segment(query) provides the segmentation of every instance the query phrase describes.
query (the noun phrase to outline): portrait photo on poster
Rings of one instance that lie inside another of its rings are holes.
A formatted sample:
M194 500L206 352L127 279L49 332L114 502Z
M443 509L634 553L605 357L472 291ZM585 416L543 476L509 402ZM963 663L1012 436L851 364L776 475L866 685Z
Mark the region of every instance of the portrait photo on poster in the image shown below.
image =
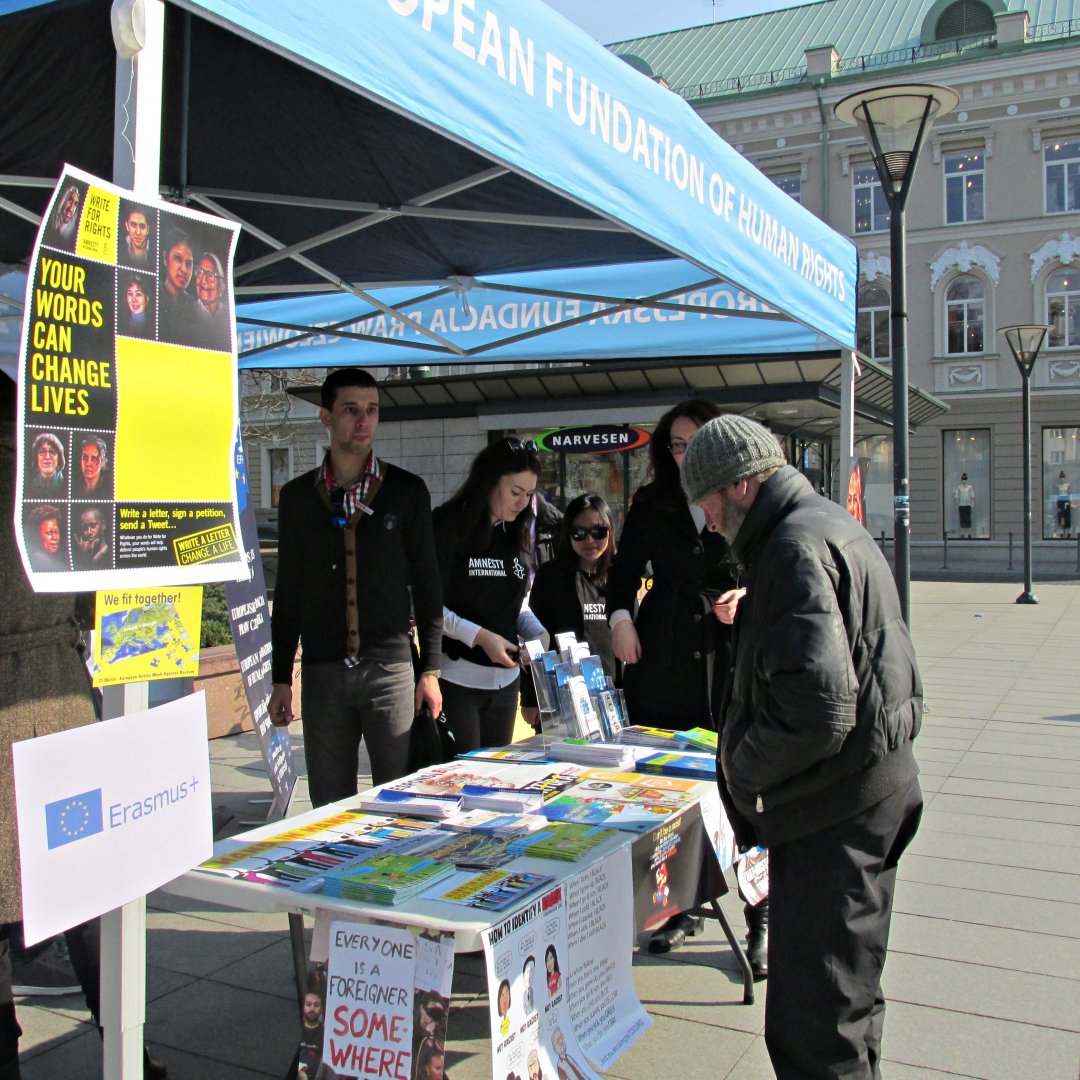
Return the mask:
M24 512L24 535L32 567L38 571L62 571L70 569L67 556L67 513L64 507L49 503L38 503L27 506Z
M26 456L26 490L29 497L65 498L67 494L67 479L66 472L68 455L65 447L66 433L62 436L56 432L37 429L27 429L26 435L29 442L29 452Z
M164 228L161 244L158 302L159 320L159 339L166 342L223 352L232 349L232 322L229 298L229 281L225 269L231 244L231 233L200 222L185 221L182 227L172 222Z
M120 242L117 249L118 265L137 269L151 274L155 272L158 232L158 216L155 208L125 199L121 199L119 212L120 226Z
M120 270L118 274L117 333L126 337L153 338L156 327L155 281L150 275L134 271Z
M87 186L83 181L72 180L64 188L59 198L56 202L43 237L43 244L70 252L74 250L78 234L78 226Z
M111 460L112 433L74 432L72 438L72 451L77 454L76 467L72 471L72 498L112 500L113 495Z

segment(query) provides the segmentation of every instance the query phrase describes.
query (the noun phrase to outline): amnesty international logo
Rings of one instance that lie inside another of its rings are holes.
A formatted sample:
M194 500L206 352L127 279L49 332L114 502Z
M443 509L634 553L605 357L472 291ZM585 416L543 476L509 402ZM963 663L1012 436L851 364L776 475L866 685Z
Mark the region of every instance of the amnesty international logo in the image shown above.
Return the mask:
M98 788L62 799L45 805L47 843L50 850L98 833L103 832L102 789Z

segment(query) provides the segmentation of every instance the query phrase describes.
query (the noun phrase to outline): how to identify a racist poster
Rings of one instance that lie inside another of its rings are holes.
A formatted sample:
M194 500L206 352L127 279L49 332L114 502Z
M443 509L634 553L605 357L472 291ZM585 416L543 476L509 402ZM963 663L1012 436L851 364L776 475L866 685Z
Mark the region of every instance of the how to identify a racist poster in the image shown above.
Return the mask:
M227 221L161 202L147 201L67 165L41 223L28 279L20 358L18 536L24 566L35 591L51 592L209 582L247 578L247 565L240 541L232 457L238 405L231 269L238 227Z
M247 480L247 469L242 439L238 428L234 447L234 473L240 525L241 546L244 551L247 573L244 579L226 583L224 588L245 696L261 751L280 808L285 811L297 779L287 729L273 726L269 717L268 704L272 689L271 660L271 636L266 584L257 533L257 525Z

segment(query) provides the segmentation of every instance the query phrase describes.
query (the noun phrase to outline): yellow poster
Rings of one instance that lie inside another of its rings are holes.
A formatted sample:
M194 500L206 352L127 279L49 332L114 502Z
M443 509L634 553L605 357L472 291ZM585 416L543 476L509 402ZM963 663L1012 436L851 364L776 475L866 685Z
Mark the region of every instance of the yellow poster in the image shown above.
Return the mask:
M163 580L185 585L248 579L248 567L240 536L233 458L238 406L234 303L231 274L238 229L234 223L165 202L145 199L67 166L41 224L28 277L19 384L18 538L25 568L35 592L150 589Z
M198 675L203 591L201 585L97 592L93 657L95 686L101 687L120 684Z

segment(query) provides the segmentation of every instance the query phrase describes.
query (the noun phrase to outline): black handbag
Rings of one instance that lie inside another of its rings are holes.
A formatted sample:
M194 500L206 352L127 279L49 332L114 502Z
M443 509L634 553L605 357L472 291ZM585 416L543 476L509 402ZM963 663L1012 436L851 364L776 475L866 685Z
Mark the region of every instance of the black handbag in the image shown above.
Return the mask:
M444 713L440 712L437 717L433 717L429 705L425 702L419 714L415 717L411 728L408 764L410 771L414 771L453 760L456 755L455 739Z

